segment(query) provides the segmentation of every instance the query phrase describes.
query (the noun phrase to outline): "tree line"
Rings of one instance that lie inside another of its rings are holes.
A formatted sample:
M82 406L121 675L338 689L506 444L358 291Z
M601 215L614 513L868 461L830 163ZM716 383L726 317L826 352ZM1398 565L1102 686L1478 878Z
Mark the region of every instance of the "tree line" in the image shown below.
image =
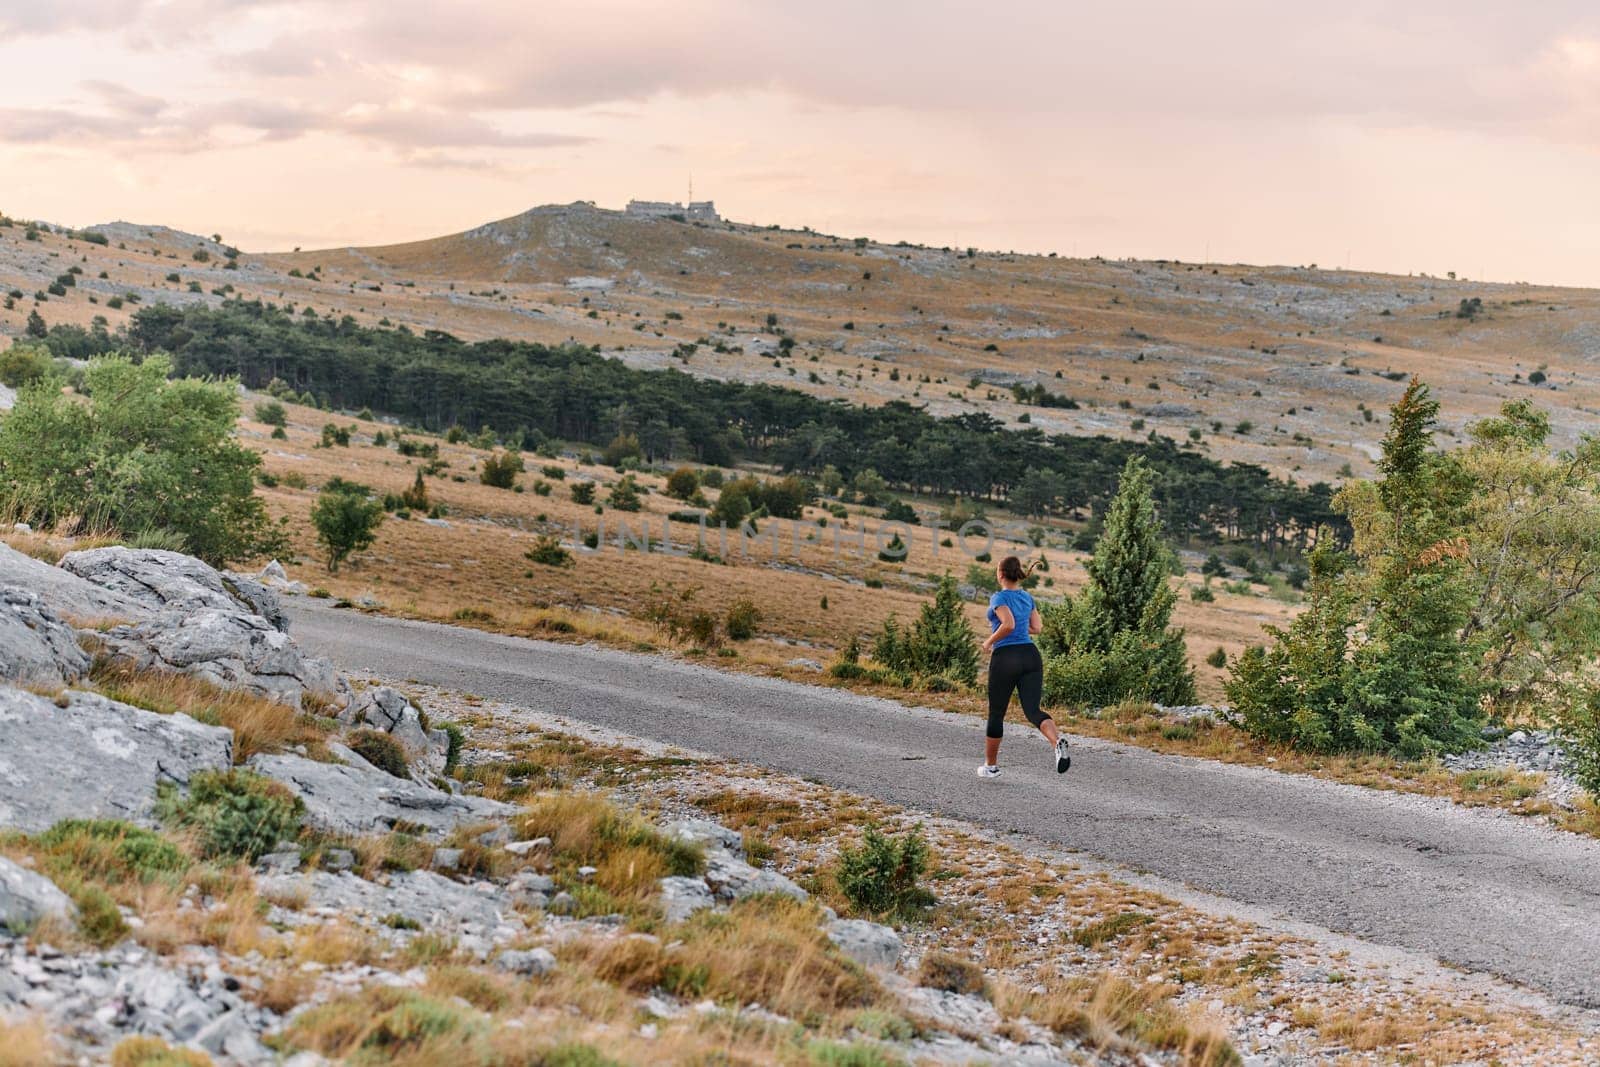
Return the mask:
M897 489L1014 504L1033 515L1103 512L1127 458L1140 455L1153 470L1153 496L1172 534L1192 539L1225 535L1259 542L1264 548L1305 547L1320 526L1344 533L1344 520L1331 508L1332 488L1323 483L1301 487L1249 464L1223 465L1162 436L1143 441L1047 434L1036 428L1012 429L982 412L941 418L902 400L872 408L825 400L788 388L700 379L675 370L637 370L581 344L550 345L500 339L466 343L444 332L362 327L349 316L334 320L255 301L232 300L218 307L156 305L138 310L120 342L144 352L170 351L179 374L234 377L255 389L277 380L328 407L382 411L428 430L493 427L509 443L530 449L549 437L602 445L620 435L634 435L646 462L684 458L723 467L744 459L773 464L789 472L814 475L832 466L848 478L871 469Z

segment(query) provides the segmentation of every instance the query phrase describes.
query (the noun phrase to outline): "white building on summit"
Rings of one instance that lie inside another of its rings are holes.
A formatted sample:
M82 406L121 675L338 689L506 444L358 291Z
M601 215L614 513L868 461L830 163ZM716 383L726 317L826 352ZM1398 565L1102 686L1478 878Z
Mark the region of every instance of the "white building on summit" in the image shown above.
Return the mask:
M691 201L686 205L676 202L667 202L631 200L626 204L625 213L630 216L648 218L658 218L680 215L687 219L706 221L720 221L720 217L715 209L713 201Z

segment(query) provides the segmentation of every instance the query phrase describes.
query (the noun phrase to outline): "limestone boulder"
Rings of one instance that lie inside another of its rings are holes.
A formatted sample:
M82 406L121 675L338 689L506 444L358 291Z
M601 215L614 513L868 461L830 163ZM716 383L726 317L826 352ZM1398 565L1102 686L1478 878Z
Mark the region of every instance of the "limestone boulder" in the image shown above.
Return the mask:
M4 857L0 857L0 928L15 933L25 933L44 920L74 921L78 912L71 899L48 878Z
M333 744L328 747L343 762L326 763L286 754L264 754L253 757L248 764L254 771L284 783L304 801L306 823L330 833L357 836L389 832L400 823L440 838L461 824L508 819L515 811L512 806L483 798L455 795L412 781L397 778L371 765L344 746Z
M338 703L347 695L347 684L327 660L306 656L290 638L261 615L212 608L163 611L140 623L115 627L100 635L105 653L114 660L137 668L192 674L220 687L244 689L301 709L307 694Z
M108 547L66 554L60 562L60 568L108 592L143 606L147 612L212 610L261 616L275 629L285 632L289 626L277 593L256 580L222 573L195 557L166 550Z
M160 715L87 692L69 691L53 700L10 686L0 686L0 823L0 828L39 833L65 818L109 818L151 824L158 785L167 781L184 788L195 773L227 769L232 763L232 734L228 729L202 724L184 715Z
M50 686L64 685L80 679L89 670L90 658L78 642L76 632L36 594L26 589L10 586L0 586L0 676L13 681Z
M35 593L59 615L81 622L104 620L128 621L143 617L148 611L144 605L121 594L98 586L70 572L23 554L0 541L0 586L18 587Z
M366 727L388 733L404 750L409 764L425 778L441 774L445 767L448 751L448 736L441 730L430 730L424 726L421 712L401 691L385 686L357 691L339 715L340 720L350 727Z

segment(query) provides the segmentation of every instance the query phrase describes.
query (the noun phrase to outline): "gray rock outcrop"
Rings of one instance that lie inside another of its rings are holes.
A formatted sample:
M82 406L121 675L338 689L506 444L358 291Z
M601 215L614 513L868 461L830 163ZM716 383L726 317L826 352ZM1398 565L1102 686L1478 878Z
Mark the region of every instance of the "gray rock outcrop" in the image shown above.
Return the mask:
M388 832L401 822L440 837L461 824L505 819L516 811L509 805L479 797L459 796L394 777L374 767L340 744L328 746L344 763L323 763L292 755L259 755L248 761L251 769L288 785L305 803L305 818L308 824L328 832L355 836Z
M195 557L164 550L109 547L69 553L60 561L60 568L112 593L144 606L147 612L178 611L190 612L202 609L258 615L282 632L288 626L277 594L260 583L240 576L224 575Z
M35 593L57 613L83 622L108 619L129 620L143 617L148 609L138 602L113 591L104 589L69 572L23 554L5 543L0 543L0 585L23 588Z
M69 921L76 919L77 909L70 898L49 879L4 857L0 857L0 928L16 933L26 932L45 919Z
M244 689L299 709L308 693L335 700L347 685L328 661L303 655L297 645L260 615L206 608L195 610L166 611L137 624L115 627L99 635L105 652L111 659L134 667L195 675L219 687Z
M0 677L19 682L51 686L63 685L77 680L89 670L90 658L78 643L75 631L68 625L34 593L21 587L0 586Z
M826 926L827 937L846 955L865 966L887 968L893 968L903 952L903 944L897 933L888 926L864 920L834 920Z
M339 720L352 727L365 726L388 733L405 751L408 762L425 775L438 775L444 771L450 741L443 730L429 730L424 727L420 710L402 693L386 685L357 692L339 715Z
M231 765L232 735L228 729L201 724L185 715L160 715L85 692L66 692L55 701L5 685L0 692L0 827L39 833L64 818L111 818L150 823L158 782L186 785L192 775L204 770L225 770Z
M389 873L382 881L369 881L350 872L309 871L302 874L281 874L258 877L258 888L270 898L304 897L307 908L341 916L362 917L375 924L397 916L426 930L468 933L500 941L516 935L523 927L520 919L511 908L509 900L493 884L466 885L428 870Z
M659 880L659 896L664 918L669 922L681 922L700 910L714 907L715 899L704 879L684 876L671 876Z

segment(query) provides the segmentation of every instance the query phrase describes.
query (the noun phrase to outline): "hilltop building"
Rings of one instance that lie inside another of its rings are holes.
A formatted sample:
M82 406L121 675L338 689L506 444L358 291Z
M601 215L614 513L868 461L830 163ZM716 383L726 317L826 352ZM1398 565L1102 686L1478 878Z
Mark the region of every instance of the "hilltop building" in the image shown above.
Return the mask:
M720 221L720 217L715 209L713 201L690 201L686 206L677 202L667 202L631 200L626 204L625 213L630 216L648 218L656 218L680 215L689 220L708 221Z

